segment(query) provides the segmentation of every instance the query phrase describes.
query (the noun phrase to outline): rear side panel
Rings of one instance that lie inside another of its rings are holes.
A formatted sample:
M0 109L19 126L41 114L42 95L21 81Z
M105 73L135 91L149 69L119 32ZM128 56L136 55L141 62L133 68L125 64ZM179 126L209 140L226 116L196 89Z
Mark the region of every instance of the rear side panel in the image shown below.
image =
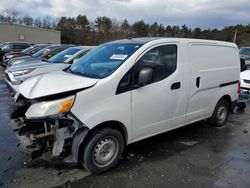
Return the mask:
M239 79L240 69L240 62L237 47L214 44L189 44L190 77L190 91L189 102L187 112L186 122L190 122L196 120L205 118L211 116L214 109L219 99L225 95L229 95L232 101L236 100L238 96L237 93L237 83Z

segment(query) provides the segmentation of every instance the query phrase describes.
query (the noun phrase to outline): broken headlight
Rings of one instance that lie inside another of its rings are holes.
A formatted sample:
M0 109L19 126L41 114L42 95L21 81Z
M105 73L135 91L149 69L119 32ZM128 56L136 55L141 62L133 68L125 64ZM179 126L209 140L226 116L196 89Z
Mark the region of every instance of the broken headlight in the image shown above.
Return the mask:
M54 115L67 112L70 110L73 105L75 97L76 96L71 96L61 99L50 101L36 103L30 106L25 115L28 118L39 118Z

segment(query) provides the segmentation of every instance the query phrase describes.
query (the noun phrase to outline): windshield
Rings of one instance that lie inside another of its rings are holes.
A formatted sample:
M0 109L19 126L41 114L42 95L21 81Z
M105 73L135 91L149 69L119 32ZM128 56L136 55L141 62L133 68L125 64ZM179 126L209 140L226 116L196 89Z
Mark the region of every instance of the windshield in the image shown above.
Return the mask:
M49 60L48 58L48 62L53 63L62 63L70 57L81 50L82 49L76 48L69 48L65 50L52 57Z
M240 55L245 55L250 56L250 48L241 48L239 51Z
M142 46L142 44L128 43L112 43L108 44L105 44L91 51L87 54L71 65L67 70L69 72L75 74L83 75L84 76L94 78L104 78L110 75L118 69L122 63L126 61L130 56Z
M37 58L42 56L45 50L48 50L48 48L44 48L40 50L33 54L32 57Z
M12 44L4 44L1 46L1 50L7 50L5 51L10 50L11 50L12 46Z
M26 48L21 51L21 53L27 53L31 51L34 47L32 46L27 48Z

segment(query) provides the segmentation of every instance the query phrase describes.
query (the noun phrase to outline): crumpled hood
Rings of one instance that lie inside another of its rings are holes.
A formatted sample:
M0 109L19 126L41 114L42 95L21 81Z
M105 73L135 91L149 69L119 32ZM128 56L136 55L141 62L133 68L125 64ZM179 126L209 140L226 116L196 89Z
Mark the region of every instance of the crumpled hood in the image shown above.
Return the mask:
M32 68L36 68L42 66L50 65L53 63L48 63L44 61L36 60L37 61L32 61L25 63L21 64L13 65L8 68L8 71L13 72L13 71L26 70Z
M96 84L98 80L98 79L89 78L64 72L65 71L55 71L57 72L53 72L34 77L27 80L20 85L19 92L25 97L29 99L33 99L48 96L50 95L63 93L69 91L70 91L87 88L92 86Z

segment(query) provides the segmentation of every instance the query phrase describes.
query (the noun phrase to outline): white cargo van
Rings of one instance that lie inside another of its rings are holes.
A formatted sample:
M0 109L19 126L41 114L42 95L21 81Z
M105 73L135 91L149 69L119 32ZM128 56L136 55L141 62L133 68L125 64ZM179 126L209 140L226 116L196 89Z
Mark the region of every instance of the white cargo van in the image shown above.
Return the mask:
M215 126L221 126L226 123L230 109L234 108L238 95L240 72L240 60L238 50L235 44L226 42L203 40L168 38L136 38L138 39L123 40L106 43L95 49L63 71L54 72L32 78L21 84L19 93L15 97L12 115L12 126L21 141L19 147L35 157L48 152L54 157L68 161L81 163L85 168L95 173L101 173L110 169L117 164L123 152L124 146L149 137L201 120L208 118L210 123Z

